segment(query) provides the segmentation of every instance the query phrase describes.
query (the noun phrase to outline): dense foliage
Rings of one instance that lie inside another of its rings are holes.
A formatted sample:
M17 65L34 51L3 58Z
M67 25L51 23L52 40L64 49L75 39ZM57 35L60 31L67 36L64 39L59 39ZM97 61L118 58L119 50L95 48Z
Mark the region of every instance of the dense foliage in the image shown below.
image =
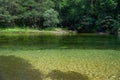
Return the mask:
M118 31L120 22L120 0L0 0L0 26L3 27L12 27L16 25L21 26L27 26L35 28L55 27L64 27L72 30L76 30L79 32L94 32L99 31L113 33L117 31ZM103 27L108 28L104 30Z

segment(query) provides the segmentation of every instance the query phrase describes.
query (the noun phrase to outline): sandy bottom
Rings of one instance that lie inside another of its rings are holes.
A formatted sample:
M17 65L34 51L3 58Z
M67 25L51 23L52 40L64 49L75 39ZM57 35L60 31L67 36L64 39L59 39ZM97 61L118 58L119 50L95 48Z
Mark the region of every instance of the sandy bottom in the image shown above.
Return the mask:
M27 80L25 79L34 80L73 80L71 79L78 80L120 80L120 51L114 50L90 50L72 49L63 49L39 50L11 50L7 49L9 50L0 50L0 68L3 79L4 77L7 78L2 80ZM35 76L32 77L32 78L28 77L23 77L24 75L29 76L29 75L33 75L34 72ZM36 75L38 75L39 75L42 74L42 77L36 77ZM25 71L29 73L19 73L24 71L23 70ZM27 67L29 66L25 64L28 64L32 66L33 67ZM19 76L16 78L12 76L16 76L14 75ZM21 65L25 65L26 66L21 66ZM38 71L38 72L35 72L35 70ZM17 67L20 66L22 67ZM22 74L22 79L21 77ZM38 74L36 73L40 73ZM33 77L35 77L34 79ZM39 79L40 78L42 79Z

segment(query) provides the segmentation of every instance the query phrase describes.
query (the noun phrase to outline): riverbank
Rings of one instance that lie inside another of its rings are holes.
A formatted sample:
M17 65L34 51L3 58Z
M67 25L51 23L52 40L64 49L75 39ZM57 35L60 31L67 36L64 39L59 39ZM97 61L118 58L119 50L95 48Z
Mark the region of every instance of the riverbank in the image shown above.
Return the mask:
M0 35L74 35L78 34L76 31L68 30L64 28L51 28L41 29L27 28L20 28L17 27L13 28L0 28ZM88 36L94 36L103 35L107 36L110 34L104 33L79 33L79 35L86 36L90 35ZM120 36L120 31L118 33Z
M25 28L2 28L4 29L0 29L0 34L9 34L7 35L12 34L39 34L40 36L40 34L44 35L42 34L47 35L65 35L76 34L76 32L74 31L69 30L61 28L57 28L45 29L41 30L37 29Z

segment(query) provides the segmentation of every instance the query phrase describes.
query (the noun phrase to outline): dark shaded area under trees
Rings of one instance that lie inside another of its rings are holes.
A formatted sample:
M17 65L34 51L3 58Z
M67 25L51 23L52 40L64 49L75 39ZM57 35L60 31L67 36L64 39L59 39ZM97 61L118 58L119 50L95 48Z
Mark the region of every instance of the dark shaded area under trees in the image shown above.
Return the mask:
M115 34L115 36L118 32L119 27L120 29L120 0L11 0L0 0L0 26L3 27L11 27L15 26L24 27L28 26L33 28L37 28L56 27L61 27L66 28L72 30L76 30L76 31L81 33L86 32L84 33L97 32L102 32L106 33Z

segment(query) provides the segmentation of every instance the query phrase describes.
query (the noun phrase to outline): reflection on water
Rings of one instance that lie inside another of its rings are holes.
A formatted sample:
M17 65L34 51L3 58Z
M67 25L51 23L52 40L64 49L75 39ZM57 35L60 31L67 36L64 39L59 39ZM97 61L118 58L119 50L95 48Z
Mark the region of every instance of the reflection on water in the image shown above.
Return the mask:
M11 48L15 49L13 48L24 49L118 49L119 51L120 47L120 37L108 36L99 35L95 36L95 35L90 36L74 35L68 36L70 35L64 36L53 36L37 35L31 35L33 36L27 35L11 36L7 36L1 35L0 38L0 48Z

